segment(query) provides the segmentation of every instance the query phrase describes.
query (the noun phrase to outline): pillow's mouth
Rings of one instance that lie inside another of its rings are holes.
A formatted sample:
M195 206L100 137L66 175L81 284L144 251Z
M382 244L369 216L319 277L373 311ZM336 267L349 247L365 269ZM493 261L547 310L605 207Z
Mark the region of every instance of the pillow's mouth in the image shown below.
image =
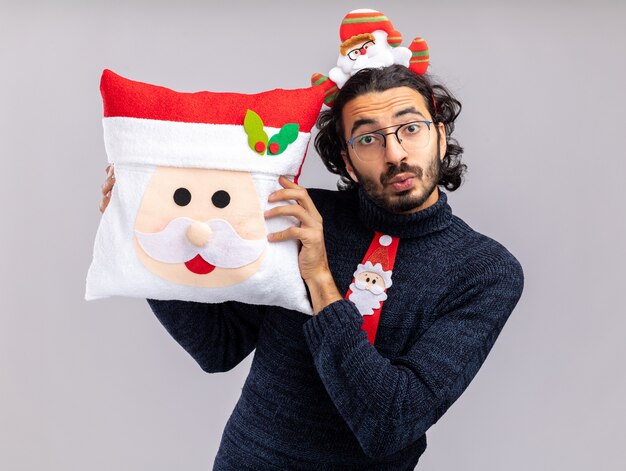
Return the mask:
M200 254L198 254L192 259L184 263L187 269L196 274L202 275L211 273L216 267L208 262L202 258Z

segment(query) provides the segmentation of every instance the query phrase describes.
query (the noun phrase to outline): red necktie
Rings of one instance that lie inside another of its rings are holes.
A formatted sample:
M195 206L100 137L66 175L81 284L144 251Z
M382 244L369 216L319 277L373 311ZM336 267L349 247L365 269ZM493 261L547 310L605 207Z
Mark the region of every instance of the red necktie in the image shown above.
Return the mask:
M374 237L361 263L353 275L352 283L344 298L353 301L362 315L364 320L362 327L367 334L370 343L374 344L383 304L387 297L386 291L391 285L391 277L399 242L399 238L376 232Z

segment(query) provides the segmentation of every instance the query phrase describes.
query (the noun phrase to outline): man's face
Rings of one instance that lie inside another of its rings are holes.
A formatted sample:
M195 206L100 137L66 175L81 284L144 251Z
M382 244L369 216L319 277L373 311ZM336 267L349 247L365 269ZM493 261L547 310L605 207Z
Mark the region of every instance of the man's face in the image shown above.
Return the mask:
M445 129L442 123L438 124L439 138L434 124L431 124L429 144L424 148L407 154L394 135L386 136L386 147L383 154L378 160L364 162L359 160L350 145L342 154L347 170L351 177L361 185L365 191L377 204L391 212L402 213L413 213L434 204L438 198L437 183L441 160L446 151ZM384 91L364 94L346 103L342 111L344 137L346 141L355 136L415 120L433 121L422 96L411 88L402 86ZM382 132L392 132L393 128Z

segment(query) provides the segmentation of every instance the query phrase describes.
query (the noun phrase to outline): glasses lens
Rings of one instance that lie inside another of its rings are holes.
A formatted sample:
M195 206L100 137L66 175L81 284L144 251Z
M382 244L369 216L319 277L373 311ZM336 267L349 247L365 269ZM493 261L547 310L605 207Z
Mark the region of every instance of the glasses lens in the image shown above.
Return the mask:
M371 161L379 159L382 155L384 151L384 137L380 134L370 133L372 134L365 134L357 137L353 143L353 148L358 158L364 161Z
M401 141L402 146L407 152L422 149L428 146L430 137L430 133L429 124L422 122L413 122L402 125L398 130L398 135Z
M350 60L355 61L357 61L356 60L360 54L360 53L359 49L354 49L350 51L349 51L347 55Z

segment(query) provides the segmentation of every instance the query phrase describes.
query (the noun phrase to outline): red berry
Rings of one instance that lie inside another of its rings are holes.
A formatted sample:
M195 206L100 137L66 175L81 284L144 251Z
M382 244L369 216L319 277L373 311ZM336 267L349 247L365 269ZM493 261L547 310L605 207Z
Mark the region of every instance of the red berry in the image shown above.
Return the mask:
M261 153L265 151L265 143L261 141L257 141L255 145L255 151L259 153Z
M276 154L280 149L280 147L278 143L274 142L275 143L270 144L269 149L270 153L272 154Z

